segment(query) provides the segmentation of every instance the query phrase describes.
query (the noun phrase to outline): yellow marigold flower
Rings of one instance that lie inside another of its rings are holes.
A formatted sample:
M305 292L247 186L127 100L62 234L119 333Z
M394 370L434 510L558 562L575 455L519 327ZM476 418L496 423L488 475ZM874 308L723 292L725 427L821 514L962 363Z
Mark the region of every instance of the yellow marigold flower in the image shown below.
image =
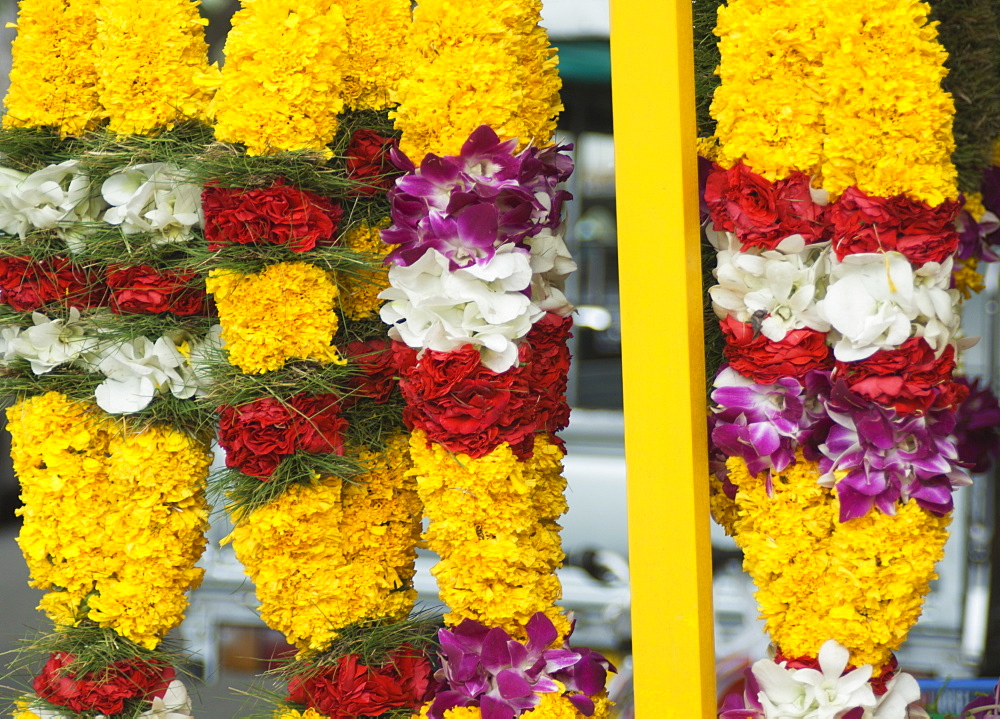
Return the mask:
M970 257L965 259L956 259L955 266L953 272L953 276L955 288L958 289L964 299L970 299L972 294L981 292L986 286L984 276L978 272L978 259L974 257Z
M336 0L346 18L347 40L347 55L344 65L340 93L347 107L353 110L382 110L388 107L404 71L406 56L404 51L406 38L411 20L411 0Z
M315 150L328 154L327 146L335 136L338 125L337 115L345 108L339 91L346 58L347 30L344 14L335 0L243 0L243 7L233 16L233 26L225 44L226 62L214 107L216 115L215 135L220 141L245 144L250 155L260 155L293 150Z
M714 135L710 137L699 137L696 142L698 155L711 161L718 160L719 150L718 138Z
M942 557L950 516L936 517L912 500L899 508L894 517L877 512L843 523L839 522L839 504L834 490L816 484L820 473L816 464L799 456L797 463L767 482L765 474L751 476L742 460L733 457L727 462L731 481L738 486L736 501L740 512L735 524L735 540L744 552L744 567L759 588L756 597L771 637L786 656L818 656L820 646L830 638L850 649L852 665L872 664L877 670L890 660L891 652L899 647L918 618L931 581L936 578L933 565Z
M490 626L499 626L515 636L524 637L524 625L537 612L546 612L562 631L568 630L554 605L561 595L561 586L555 574L564 557L555 519L567 509L562 494L566 484L561 475L562 451L543 436L536 436L534 457L521 463L505 443L480 459L457 455L434 443L428 443L425 434L416 430L410 439L418 490L431 524L424 535L429 547L442 557L432 572L437 579L441 598L452 611L444 617L450 625L469 617Z
M203 494L211 456L203 445L184 434L158 426L139 433L127 432L89 405L71 401L59 393L52 392L20 402L8 410L14 465L22 486L24 524L18 540L31 572L31 586L48 590L39 607L57 624L74 625L87 618L151 649L169 630L179 624L187 604L184 592L199 583L204 570L194 567L204 547L208 508Z
M312 708L308 708L301 712L293 709L282 709L277 711L274 715L275 719L327 719L326 715L321 714L316 710Z
M519 138L522 148L528 144L543 146L551 143L556 118L562 107L555 49L550 47L544 30L539 27L541 0L498 0L494 2L473 4L442 0L424 0L416 9L408 43L411 68L399 85L399 108L389 113L402 133L401 149L417 163L428 153L456 155L473 130L486 123L503 139Z
M243 274L235 271L212 270L206 283L207 292L214 295L218 309L224 344L229 354L229 361L248 375L281 369L289 358L310 359L326 363L344 364L332 342L338 327L338 319L334 309L338 291L328 272L318 267L302 262L271 264L258 274Z
M946 54L936 39L936 25L927 22L928 5L918 0L878 0L848 9L815 0L734 0L720 10L716 32L720 37L722 86L716 91L712 107L721 146L718 161L726 167L742 159L755 171L774 181L799 170L815 176L834 198L853 184L870 194L884 197L904 193L935 206L957 196L956 173L949 159L954 148L951 129L954 106L950 95L941 89Z
M972 217L977 223L980 222L986 210L982 200L982 194L979 192L973 192L965 196L965 201L964 208Z
M6 113L3 119L4 127L30 127L55 126L62 135L79 135L95 126L102 114L98 96L98 79L93 49L97 31L96 11L100 0L21 0L17 24L18 33L12 44L13 61L8 92L4 102Z
M354 321L374 318L382 304L377 295L389 286L387 267L381 265L381 260L393 249L381 240L379 231L389 225L391 221L387 218L374 227L364 223L350 229L343 237L343 244L353 251L371 256L372 262L370 267L361 268L352 274L344 273L338 274L340 308L346 318Z
M177 122L192 119L207 120L207 111L212 92L206 88L203 77L219 70L208 66L204 29L207 22L199 16L197 0L158 0L154 2L136 2L132 0L101 0L98 12L98 29L95 51L99 80L99 98L109 120L109 129L119 134L136 134L147 135L159 130L173 128Z
M408 477L409 463L406 438L391 439L385 455L362 451L361 458L371 469L350 482L332 477L322 479L313 486L293 485L280 497L238 521L232 536L236 553L256 587L262 619L301 649L321 650L348 624L368 619L407 616L417 595L411 587L422 513L413 478Z
M521 715L530 719L581 719L585 716L580 713L564 694L552 692L540 694L540 702L536 707ZM444 719L481 719L481 710L477 707L455 707L444 712ZM592 719L607 719L610 715L610 709L613 704L604 693L595 697L595 711L590 715ZM430 703L422 707L420 713L412 715L412 719L425 719L429 713Z

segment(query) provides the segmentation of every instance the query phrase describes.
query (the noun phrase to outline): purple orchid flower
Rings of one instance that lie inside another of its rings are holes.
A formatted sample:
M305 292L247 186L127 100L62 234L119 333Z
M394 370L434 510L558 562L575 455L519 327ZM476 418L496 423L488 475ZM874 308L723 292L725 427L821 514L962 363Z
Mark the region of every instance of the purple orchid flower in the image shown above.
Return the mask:
M591 716L596 708L590 696L603 690L609 670L614 671L614 667L601 655L586 649L572 649L566 642L561 649L549 649L559 636L550 619L542 613L536 613L526 625L528 644L515 640L501 628L488 628L468 618L454 628L439 630L442 666L435 675L440 687L428 712L429 719L442 719L446 710L457 707L479 706L483 719L511 719L539 705L539 694L561 691L580 692L567 697L584 716Z
M969 388L969 396L956 408L956 425L954 431L955 441L960 461L971 469L972 473L986 473L1000 455L1000 404L990 388L986 386L980 387L978 377L970 383L965 377L956 377L955 381Z
M719 719L762 719L765 715L763 707L758 697L760 692L759 684L750 667L745 670L745 687L742 693L734 692L727 694L720 709Z
M944 514L952 509L952 489L970 482L960 462L950 433L954 427L954 413L950 410L934 410L922 415L900 416L894 410L870 403L850 391L843 382L835 382L827 402L827 414L834 423L820 449L823 455L819 465L826 482L833 482L834 471L846 471L846 475L835 484L841 503L840 522L863 516L874 508L891 515L895 513L897 503L913 498L922 506L937 514Z
M802 385L794 378L782 378L772 385L762 385L742 376L725 364L716 377L712 398L716 405L711 439L714 446L729 456L738 456L746 460L749 471L755 474L770 469L781 471L793 463L800 436L809 428L809 420L806 416Z
M963 717L975 717L975 719L1000 719L1000 683L999 681L991 694L980 696L974 699L963 708L961 715Z
M389 192L392 225L381 233L383 241L395 247L386 262L409 266L430 249L436 249L449 258L453 269L489 261L501 245L512 244L527 249L525 242L546 228L555 231L560 227L562 203L572 196L557 187L572 173L573 161L565 153L572 145L557 146L541 149L531 147L515 155L516 140L501 141L491 128L482 125L472 133L457 156L437 156L429 153L417 167L398 150L392 157L397 166L407 171Z

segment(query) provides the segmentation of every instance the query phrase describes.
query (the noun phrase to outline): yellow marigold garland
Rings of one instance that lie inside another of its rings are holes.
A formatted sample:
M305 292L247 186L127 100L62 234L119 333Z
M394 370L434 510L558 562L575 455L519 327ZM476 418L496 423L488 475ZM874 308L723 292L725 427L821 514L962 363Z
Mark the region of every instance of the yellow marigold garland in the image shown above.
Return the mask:
M345 16L347 33L347 58L343 68L341 95L347 107L353 110L382 110L388 107L403 74L406 62L405 43L411 19L411 0L337 0Z
M204 570L194 567L204 548L208 509L203 492L211 458L205 446L185 434L158 426L136 433L124 429L86 404L71 401L59 393L52 392L23 401L8 410L14 465L22 486L24 524L19 540L32 576L31 585L49 591L39 605L56 624L75 625L86 618L146 647L154 648L168 631L180 623L187 602L184 591L199 584Z
M565 479L560 475L562 452L542 435L535 438L535 457L522 463L505 443L483 457L474 460L463 454L455 455L436 443L428 443L425 434L417 429L411 436L411 450L418 489L431 525L423 537L442 558L432 571L438 581L441 598L452 611L444 616L447 623L454 625L468 617L491 627L501 627L513 636L524 638L526 622L537 612L545 612L565 637L569 624L553 604L560 598L561 586L555 572L564 558L555 518L565 512Z
M383 303L377 295L389 286L387 267L380 266L376 268L359 268L355 274L339 274L340 293L339 297L341 310L346 318L354 321L374 318ZM388 218L373 228L365 222L351 229L343 236L343 244L353 251L377 257L385 257L393 248L381 240L379 231L389 225Z
M207 110L212 94L204 77L219 71L208 66L204 29L208 22L199 16L197 0L158 0L154 2L136 2L132 0L101 0L98 12L98 29L95 50L99 75L99 97L109 120L109 129L115 133L147 135L162 129L171 129L178 122L190 119L207 120Z
M222 336L230 361L248 375L280 369L287 360L296 358L344 364L332 342L338 327L338 319L334 309L338 291L328 272L318 267L302 262L271 264L256 274L244 274L236 271L212 270L206 284L207 292L214 295L222 328Z
M62 135L77 135L95 126L102 114L98 98L98 79L93 49L97 31L96 11L100 0L21 0L17 24L18 33L12 44L13 61L8 92L4 101L6 112L2 122L5 127L30 127L55 126Z
M236 553L256 587L262 617L269 626L280 631L300 649L320 650L336 637L340 628L362 620L407 616L417 595L410 585L414 573L415 547L420 532L421 510L410 468L405 437L392 438L385 454L361 452L360 457L371 469L350 482L327 477L311 485L292 484L278 499L238 519L232 537Z
M756 172L773 181L799 170L812 175L835 197L852 184L872 195L887 197L903 193L933 205L957 197L956 173L949 159L954 148L951 132L953 101L939 86L945 74L943 49L936 41L936 25L927 22L928 6L918 0L883 0L847 9L813 0L733 0L718 11L722 85L716 90L712 107L720 143L719 162L727 167L742 159Z
M872 664L877 670L888 662L918 618L931 580L935 579L934 564L942 558L950 516L937 517L912 501L900 507L894 517L873 511L864 517L839 523L839 505L834 490L818 485L818 466L800 457L797 462L767 482L766 472L753 477L739 457L727 460L731 480L738 488L736 499L739 515L735 522L735 540L744 552L744 567L759 588L756 597L772 639L786 657L817 656L822 643L833 638L850 651L853 665Z
M399 87L399 107L389 114L403 134L399 147L417 163L428 153L456 155L473 130L486 123L503 139L520 138L522 148L529 143L539 146L550 145L557 115L562 108L558 93L562 83L556 70L557 58L539 24L541 0L500 0L490 3L460 3L453 0L427 0L418 4L408 43L412 66Z
M243 7L234 15L225 50L227 58L215 104L216 118L215 135L220 141L245 144L251 156L306 149L327 152L326 145L334 138L338 125L337 115L345 108L339 89L347 52L347 29L343 11L334 0L243 0Z

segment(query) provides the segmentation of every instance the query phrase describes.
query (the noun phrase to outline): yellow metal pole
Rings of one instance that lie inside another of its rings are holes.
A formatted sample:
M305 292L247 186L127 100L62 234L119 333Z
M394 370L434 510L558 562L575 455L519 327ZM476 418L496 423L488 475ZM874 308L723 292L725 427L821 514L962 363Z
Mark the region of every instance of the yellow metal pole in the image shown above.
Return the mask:
M698 215L695 110L691 0L611 0L611 39L623 357L624 395L636 705L638 719L691 719L716 716L708 495L702 311Z

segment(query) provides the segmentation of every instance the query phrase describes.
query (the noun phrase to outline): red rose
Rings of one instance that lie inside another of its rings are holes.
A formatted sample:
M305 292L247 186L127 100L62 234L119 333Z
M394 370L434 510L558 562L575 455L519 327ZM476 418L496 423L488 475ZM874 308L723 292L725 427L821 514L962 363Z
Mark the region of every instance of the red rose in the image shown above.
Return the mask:
M95 306L101 302L100 283L95 283L88 273L65 258L56 256L42 261L34 261L28 257L0 257L0 301L19 311L33 311L53 302L60 302L72 307L81 308Z
M80 677L65 670L75 660L75 656L67 653L53 653L32 685L39 697L53 704L64 706L77 713L94 712L106 715L113 715L123 712L127 700L138 698L151 701L153 697L162 697L175 674L172 668L158 662L139 659L123 660L111 664L103 671L88 672Z
M347 427L347 421L341 416L338 398L333 394L310 395L301 393L284 402L272 397L265 397L237 407L220 406L219 442L226 452L226 465L248 475L263 478L270 477L283 459L297 451L343 454L343 433Z
M780 342L775 342L760 334L756 336L751 324L740 322L730 315L719 323L726 341L724 356L734 370L760 384L772 384L782 377L803 378L809 371L833 367L833 361L825 334L811 329L790 330Z
M705 200L716 229L733 232L742 243L744 251L751 247L774 249L785 238L794 234L801 234L807 244L824 240L824 220L825 208L813 202L810 191L810 179L803 173L799 172L774 184L752 171L741 161L728 170L715 166L707 178L705 193Z
M354 403L361 396L370 397L376 404L383 404L390 398L397 385L395 357L389 341L383 337L361 341L355 341L348 344L343 348L342 355L359 368L362 373L352 377L348 382L355 392L344 400Z
M959 238L954 222L960 208L959 202L949 201L935 208L902 195L886 198L868 195L854 186L847 189L833 206L830 215L834 227L832 247L840 261L848 254L899 251L915 264L920 266L929 261L942 262L957 249Z
M381 716L392 709L405 709L416 713L422 704L432 697L431 666L427 659L416 654L412 648L404 645L381 667L371 667L361 664L358 655L351 654L341 657L336 665L294 677L290 680L288 701L307 706L332 719L350 719Z
M390 150L396 142L393 138L388 138L368 129L359 129L354 132L346 152L346 166L348 177L358 183L348 192L359 195L376 195L392 187L395 175L400 174L390 159Z
M459 350L450 352L426 351L417 363L401 374L400 386L407 403L403 418L409 427L423 429L430 439L443 445L453 452L463 452L474 458L483 456L506 441L521 458L530 457L533 432L537 431L539 418L528 400L529 394L525 374L519 366L498 375L481 364L478 350L469 344Z
M864 360L852 363L836 362L835 376L843 379L853 392L871 401L905 414L921 413L931 409L954 407L967 397L968 388L951 380L955 366L953 345L947 346L939 358L923 338L915 337L909 339L896 349L881 350Z
M168 271L159 271L145 264L136 267L108 268L107 283L111 290L111 310L116 313L136 313L155 314L170 312L176 315L194 315L203 313L205 293L203 287L193 287L189 284L195 277L195 273L185 274Z
M207 186L203 192L202 199L205 216L205 235L213 252L231 243L244 244L266 243L289 246L294 252L304 252L333 243L343 211L338 203L314 193L285 185L284 179L278 179L268 188L251 189L225 188Z

